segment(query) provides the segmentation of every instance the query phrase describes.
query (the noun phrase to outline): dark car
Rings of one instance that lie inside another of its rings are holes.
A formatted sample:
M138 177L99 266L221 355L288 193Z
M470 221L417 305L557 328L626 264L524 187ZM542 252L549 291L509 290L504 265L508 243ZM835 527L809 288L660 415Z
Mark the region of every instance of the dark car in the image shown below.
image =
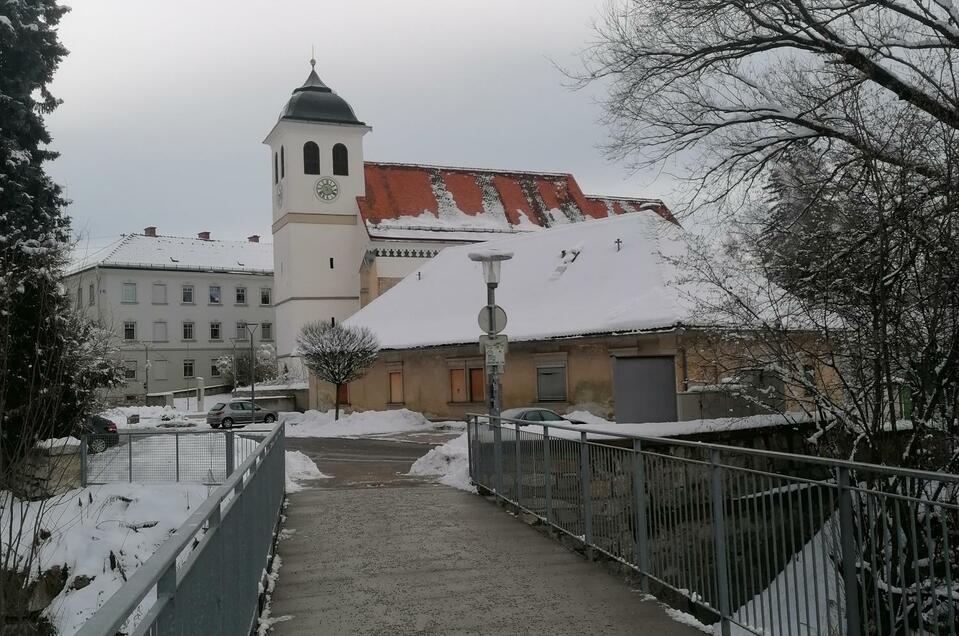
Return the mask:
M119 444L119 436L117 432L117 425L112 421L104 417L97 415L93 415L87 417L77 428L78 435L87 435L87 451L93 454L102 452L109 448Z
M277 413L263 408L245 400L235 400L228 403L216 403L207 414L207 423L213 428L223 427L228 428L238 425L243 425L251 423L251 419L256 422L272 423L277 420Z
M584 422L567 418L562 416L551 410L537 407L525 407L519 408L507 409L501 413L501 417L531 423L539 423L543 422L547 423L568 424L580 425L585 423Z

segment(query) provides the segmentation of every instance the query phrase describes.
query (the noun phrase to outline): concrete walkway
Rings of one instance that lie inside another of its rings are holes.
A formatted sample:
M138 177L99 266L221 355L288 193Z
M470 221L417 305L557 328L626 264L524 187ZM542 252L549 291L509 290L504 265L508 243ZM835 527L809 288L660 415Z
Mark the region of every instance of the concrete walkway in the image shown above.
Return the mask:
M273 617L292 616L275 624L273 633L286 635L409 634L530 634L571 635L596 634L703 635L698 631L671 620L655 602L641 601L641 594L478 496L403 476L414 459L425 453L429 445L367 440L288 440L288 448L305 451L333 480L316 482L316 488L291 495L285 527L296 532L278 544L283 564L273 599Z

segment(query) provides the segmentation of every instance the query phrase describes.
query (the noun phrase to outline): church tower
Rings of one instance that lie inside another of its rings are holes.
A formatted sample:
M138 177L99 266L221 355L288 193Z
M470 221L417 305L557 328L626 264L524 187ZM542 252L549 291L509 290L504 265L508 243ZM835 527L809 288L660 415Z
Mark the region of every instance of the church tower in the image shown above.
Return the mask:
M274 297L277 351L281 365L290 364L297 334L305 323L317 320L340 322L359 309L359 271L362 259L362 243L365 236L356 197L366 195L362 138L371 128L357 118L349 104L322 82L315 71L315 60L311 60L311 71L304 84L294 91L264 143L270 147L270 176L273 195Z

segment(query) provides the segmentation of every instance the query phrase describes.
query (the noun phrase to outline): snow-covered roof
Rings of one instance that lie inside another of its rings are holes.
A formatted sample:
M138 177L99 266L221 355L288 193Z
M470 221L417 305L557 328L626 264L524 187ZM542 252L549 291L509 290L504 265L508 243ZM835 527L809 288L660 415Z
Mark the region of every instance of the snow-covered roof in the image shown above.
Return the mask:
M605 198L585 196L571 174L527 172L372 162L365 164L366 196L358 198L358 205L367 230L372 239L438 240L454 242L478 242L492 239L503 234L535 230L633 212L654 213L670 220L675 220L661 200L649 199Z
M72 274L95 266L118 268L136 268L199 271L240 272L273 274L273 257L272 244L246 241L212 240L161 235L129 234L105 246L94 249L82 244L74 249L68 273Z
M529 233L516 234L483 244L456 246L445 250L350 318L344 324L367 326L375 332L386 350L475 342L481 334L476 319L487 298L481 264L470 260L469 252L493 249L513 252L513 258L501 264L501 282L496 291L497 304L503 307L509 317L505 332L512 342L594 334L626 333L670 328L690 319L689 299L668 283L676 278L674 268L664 257L677 256L687 248L681 228L655 214L630 214Z

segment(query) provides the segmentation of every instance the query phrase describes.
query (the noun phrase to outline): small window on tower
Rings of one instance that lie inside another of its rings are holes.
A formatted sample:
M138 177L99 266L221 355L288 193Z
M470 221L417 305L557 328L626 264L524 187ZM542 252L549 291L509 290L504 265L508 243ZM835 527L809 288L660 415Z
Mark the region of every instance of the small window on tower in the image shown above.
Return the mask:
M330 257L329 260L329 265L330 269L334 269L334 261L333 257Z
M348 165L348 150L344 144L339 143L334 145L332 153L333 157L333 174L345 176L349 174Z
M277 153L274 153L274 163L273 167L274 177L274 182L275 184L279 182L278 158Z
M284 148L285 147L281 146L280 157L280 177L285 179L285 153Z
M303 151L304 173L311 175L316 175L320 174L320 162L319 147L315 142L309 141L304 144Z

